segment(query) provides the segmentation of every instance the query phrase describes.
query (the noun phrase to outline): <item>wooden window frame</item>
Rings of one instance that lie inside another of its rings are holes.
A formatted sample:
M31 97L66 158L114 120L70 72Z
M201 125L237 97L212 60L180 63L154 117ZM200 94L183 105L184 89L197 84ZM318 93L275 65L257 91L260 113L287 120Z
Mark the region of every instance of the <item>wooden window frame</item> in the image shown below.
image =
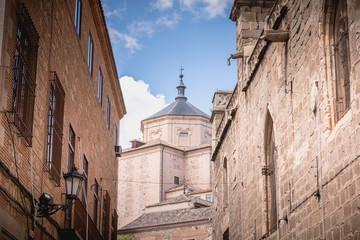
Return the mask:
M24 4L18 3L16 11L17 17L16 38L14 54L14 70L12 103L11 110L15 126L18 128L20 135L25 139L27 146L32 147L32 140L33 124L34 110L35 94L36 78L37 60L39 36L26 8Z
M109 193L108 195L108 191L105 191L103 203L103 207L102 229L102 235L104 239L109 239L110 223L110 207L111 199Z
M78 35L80 39L81 37L81 27L82 11L82 1L80 0L76 0L75 3L75 14L74 23L76 30L76 31Z
M87 159L84 153L83 160L83 173L84 177L82 189L82 202L85 207L87 205L87 201L88 185L88 168L89 164Z
M64 108L65 98L65 92L60 82L56 72L51 72L50 87L49 103L48 116L48 131L47 140L46 161L46 165L52 177L58 185L60 184L61 174L62 145L63 131Z
M99 197L99 185L96 179L95 178L94 189L94 202L93 217L93 221L96 227L98 227L98 213Z

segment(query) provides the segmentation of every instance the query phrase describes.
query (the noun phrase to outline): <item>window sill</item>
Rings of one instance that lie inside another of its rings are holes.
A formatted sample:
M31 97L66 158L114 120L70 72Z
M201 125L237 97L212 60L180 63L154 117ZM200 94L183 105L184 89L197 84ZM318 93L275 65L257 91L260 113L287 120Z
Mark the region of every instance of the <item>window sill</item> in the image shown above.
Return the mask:
M327 140L327 142L331 142L339 133L340 135L341 130L345 127L351 124L352 118L352 109L349 109L345 115L340 119L332 130Z

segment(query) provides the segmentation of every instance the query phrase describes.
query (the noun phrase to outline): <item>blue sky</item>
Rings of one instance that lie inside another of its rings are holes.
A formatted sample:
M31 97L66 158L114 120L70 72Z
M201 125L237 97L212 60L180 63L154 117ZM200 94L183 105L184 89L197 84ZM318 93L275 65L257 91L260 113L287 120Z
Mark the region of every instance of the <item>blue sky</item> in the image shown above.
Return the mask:
M213 95L216 90L233 90L236 83L236 65L234 60L231 66L226 66L226 59L232 53L236 53L235 23L228 19L233 0L102 0L105 15L113 48L115 59L128 113L126 117L121 121L120 134L120 144L125 145L128 140L142 137L139 132L141 120L162 108L173 101L177 94L176 87L179 81L181 63L184 69L184 83L187 87L186 94L188 101L210 115L211 103Z

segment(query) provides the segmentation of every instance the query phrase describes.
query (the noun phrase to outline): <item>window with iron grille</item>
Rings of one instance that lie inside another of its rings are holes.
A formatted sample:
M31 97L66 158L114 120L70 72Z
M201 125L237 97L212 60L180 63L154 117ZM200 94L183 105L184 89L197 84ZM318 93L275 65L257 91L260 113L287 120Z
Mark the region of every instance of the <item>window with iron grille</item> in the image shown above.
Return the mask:
M74 24L75 24L76 31L79 37L80 37L81 33L81 25L82 9L82 4L81 0L76 0L75 7L75 20Z
M336 103L336 113L335 120L336 122L340 120L350 108L350 61L349 46L348 25L347 10L346 1L337 1L335 14L333 26L334 50L335 63L336 81L335 85Z
M90 73L92 76L93 68L93 58L94 46L92 36L90 32L89 34L88 51L88 62L87 62Z
M82 202L86 207L87 203L87 199L88 185L88 161L85 155L84 154L83 163L83 172L84 178L82 188Z
M12 103L11 111L12 111L14 119L14 123L18 129L21 135L25 139L28 146L32 146L33 115L34 111L35 90L36 80L37 56L39 36L26 8L24 4L18 4L17 11L17 20L16 41L14 55L14 71Z
M99 191L99 186L97 181L95 178L94 191L94 202L93 217L93 221L96 227L97 227L98 219L98 207Z
M50 87L50 94L48 116L48 131L47 140L46 163L49 171L54 179L58 185L60 184L61 174L61 164L62 146L63 128L64 106L65 93L57 76L56 72L51 72Z
M107 127L109 130L110 126L110 110L111 110L110 108L111 106L109 97L107 97L107 108L106 121Z
M268 234L270 234L277 230L277 205L276 174L276 163L277 155L275 145L275 139L273 126L273 122L272 118L268 112L267 119L265 140L266 166L262 168L262 172L265 178L266 200L266 227Z
M68 171L70 172L73 167L75 167L74 161L75 153L75 133L71 126L69 128L68 148Z
M109 195L107 191L105 191L105 194L103 204L103 209L102 218L103 216L102 223L102 235L104 239L109 239L110 221L110 202L111 200Z
M99 66L99 70L98 85L98 99L100 104L102 104L102 97L103 81L103 76L101 68Z

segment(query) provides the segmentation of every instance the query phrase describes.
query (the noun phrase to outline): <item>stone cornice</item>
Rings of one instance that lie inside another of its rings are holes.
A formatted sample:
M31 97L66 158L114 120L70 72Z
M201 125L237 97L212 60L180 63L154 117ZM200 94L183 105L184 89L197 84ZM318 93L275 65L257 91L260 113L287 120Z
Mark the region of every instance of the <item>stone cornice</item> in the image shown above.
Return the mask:
M116 66L113 52L108 30L106 23L104 12L100 0L91 0L90 5L94 18L95 25L98 33L97 37L98 36L101 47L104 54L105 66L102 67L108 67L112 72L112 76L109 78L112 90L114 95L115 107L117 109L120 119L126 114L126 108L124 102L122 91L120 85L119 79Z
M235 0L232 7L229 18L230 19L233 21L236 21L239 15L240 7L243 6L249 6L249 7L253 6L257 6L270 7L274 5L275 0L260 0L262 1L256 0Z
M251 82L268 47L270 43L263 38L259 37L253 50L253 51L247 61L246 67L245 78L245 83L243 87L242 86L242 91L246 91ZM269 14L265 23L265 29L263 29L261 34L263 36L264 30L271 29L278 29L281 22L287 11L287 6L288 0L278 0L271 10Z

